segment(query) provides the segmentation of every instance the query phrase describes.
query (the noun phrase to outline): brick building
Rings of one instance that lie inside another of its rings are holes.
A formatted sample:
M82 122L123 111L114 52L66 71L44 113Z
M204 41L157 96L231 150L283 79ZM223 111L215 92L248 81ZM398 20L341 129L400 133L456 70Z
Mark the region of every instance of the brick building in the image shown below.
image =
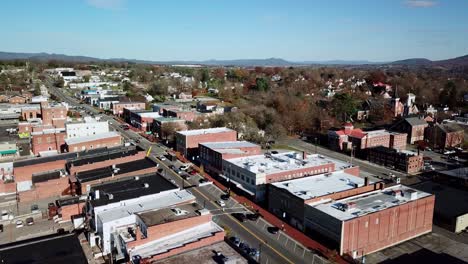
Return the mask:
M63 131L55 129L46 129L36 132L31 132L31 150L33 154L37 156L42 152L49 151L56 151L59 153L65 151L65 145L66 133Z
M134 236L123 236L128 238L124 243L130 259L138 256L146 261L154 261L177 255L185 252L217 243L223 241L225 234L222 228L212 221L212 214L207 210L194 203L186 203L137 214L137 224L134 230Z
M159 113L157 112L153 112L149 110L136 110L124 108L123 117L126 122L136 128L137 128L142 131L150 131L153 123L155 119L161 117Z
M14 95L16 96L12 96L8 98L8 103L15 104L23 104L27 102L28 101L26 97L18 95Z
M383 146L398 149L406 149L406 140L407 134L391 132L384 130L364 131L360 129L356 129L351 123L345 123L343 129L339 130L328 130L328 141L330 148L337 150L350 150L354 147L357 151L377 146Z
M261 146L245 141L230 141L226 142L208 142L199 144L199 159L204 168L205 171L210 172L216 174L221 174L223 170L223 159L227 159L243 157L261 154Z
M191 122L195 120L197 116L196 112L194 111L188 110L174 109L164 110L164 116L178 118L178 119L182 119L186 121Z
M112 111L114 115L118 115L119 116L123 114L125 108L136 110L143 110L146 108L146 104L143 102L119 102L121 103L116 103L112 105Z
M90 136L65 139L65 151L70 152L75 152L94 149L99 148L110 147L114 147L118 146L122 144L122 139L120 134L114 131L111 132L98 134Z
M186 157L190 158L198 156L198 149L199 143L212 142L216 142L237 141L237 132L231 129L223 127L218 128L214 128L193 130L183 131L176 132L176 150L181 153Z
M353 167L347 163L317 154L309 155L305 153L291 152L284 152L286 153L258 155L228 159L223 160L222 168L224 172L218 176L224 179L256 200L261 201L265 200L266 185L270 183L282 181L330 172L337 170L343 170L348 173L355 175L359 175L359 167Z
M41 115L42 123L45 125L49 125L54 123L54 119L62 119L62 120L66 119L68 110L65 106L61 105L49 105L48 102L41 102Z
M418 141L424 140L424 136L426 127L428 127L428 123L423 119L421 119L417 117L410 117L402 119L401 119L394 124L391 128L391 130L396 131L409 134L408 135L407 141L409 144L413 144Z
M433 195L404 186L398 185L391 187L342 199L333 200L307 206L305 212L305 221L306 233L315 236L322 236L330 240L334 248L338 249L340 255L349 255L354 258L369 254L414 238L432 231L432 225L435 197Z
M445 124L436 124L427 128L425 137L431 147L435 149L442 149L460 146L464 141L464 131L462 127L457 124L453 123L447 123Z
M337 200L384 188L382 183L370 182L368 178L363 178L340 171L336 171L330 173L311 176L268 184L267 199L268 207L269 211L286 221L301 231L305 230L304 222L305 216L305 208L311 204L331 199Z
M152 124L152 132L158 137L162 139L170 138L174 136L175 131L180 131L187 130L187 128L186 121L182 119L166 117L158 117L160 118L155 118Z
M401 151L384 147L380 145L379 147L375 147L367 149L367 160L373 163L379 164L384 166L393 168L397 170L403 171L407 173L412 174L420 172L423 168L424 164L423 155L418 155L418 153L407 151L401 150Z

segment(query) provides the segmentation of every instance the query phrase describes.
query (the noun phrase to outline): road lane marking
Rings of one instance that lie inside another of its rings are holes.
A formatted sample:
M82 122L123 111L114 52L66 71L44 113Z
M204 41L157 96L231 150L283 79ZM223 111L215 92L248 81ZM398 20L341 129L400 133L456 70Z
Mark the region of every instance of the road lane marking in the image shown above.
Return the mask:
M232 216L228 214L226 216L231 219L235 223L247 232L252 236L269 248L279 256L281 257L289 263L294 264L294 262L290 260L285 256L277 250L271 246L262 239L260 238L253 232L249 229L242 225ZM217 208L219 208L219 205L212 201L207 196L197 189L192 189L207 200L213 205ZM178 176L176 177L182 180L185 181L182 177L173 171L169 169L167 165L163 164L170 172L173 175Z

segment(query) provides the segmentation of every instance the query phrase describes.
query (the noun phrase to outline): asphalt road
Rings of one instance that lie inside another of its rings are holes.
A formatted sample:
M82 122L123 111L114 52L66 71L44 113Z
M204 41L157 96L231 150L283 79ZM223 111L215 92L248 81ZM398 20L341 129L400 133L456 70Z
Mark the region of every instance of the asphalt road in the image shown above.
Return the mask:
M88 112L96 115L99 114L106 120L108 120L110 125L114 130L118 131L128 140L139 140L138 145L142 148L147 150L151 147L151 158L158 163L160 167L164 169L163 175L169 178L180 187L189 186L189 191L196 197L199 204L202 204L214 214L214 221L228 230L230 236L235 236L247 243L250 247L254 247L260 250L260 256L258 260L261 263L323 263L307 249L297 242L281 232L275 235L268 233L266 228L270 225L264 219L254 222L246 222L242 223L232 216L231 213L238 212L243 212L247 210L233 199L229 200L227 205L224 209L216 203L222 191L213 185L198 187L193 186L193 181L187 181L167 166L173 163L167 160L163 162L157 156L165 152L166 147L162 145L150 142L136 133L130 130L124 130L120 127L120 123L113 117L98 113L99 111L88 105L82 104L77 100L66 95L59 88L49 85L49 91L59 99L70 104L71 106L82 107Z

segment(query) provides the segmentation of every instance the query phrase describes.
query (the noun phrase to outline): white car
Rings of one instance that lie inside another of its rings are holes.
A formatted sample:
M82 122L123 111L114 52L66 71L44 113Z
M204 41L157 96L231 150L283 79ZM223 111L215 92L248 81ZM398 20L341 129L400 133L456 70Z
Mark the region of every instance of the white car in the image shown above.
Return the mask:
M219 200L215 202L219 205L219 206L224 207L226 206L225 202L221 200Z
M22 220L17 220L16 223L16 228L20 228L24 226L24 224Z
M190 165L184 165L180 167L180 170L186 171L189 167L190 169Z
M158 158L162 161L165 161L166 159L166 157L165 156L161 156Z

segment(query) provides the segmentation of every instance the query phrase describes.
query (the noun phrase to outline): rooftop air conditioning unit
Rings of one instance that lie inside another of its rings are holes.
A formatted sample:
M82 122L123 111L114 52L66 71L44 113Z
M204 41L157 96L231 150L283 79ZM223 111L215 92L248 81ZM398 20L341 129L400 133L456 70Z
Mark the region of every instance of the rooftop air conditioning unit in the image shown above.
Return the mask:
M143 187L144 185L144 188L149 188L149 184L148 183L144 183Z

